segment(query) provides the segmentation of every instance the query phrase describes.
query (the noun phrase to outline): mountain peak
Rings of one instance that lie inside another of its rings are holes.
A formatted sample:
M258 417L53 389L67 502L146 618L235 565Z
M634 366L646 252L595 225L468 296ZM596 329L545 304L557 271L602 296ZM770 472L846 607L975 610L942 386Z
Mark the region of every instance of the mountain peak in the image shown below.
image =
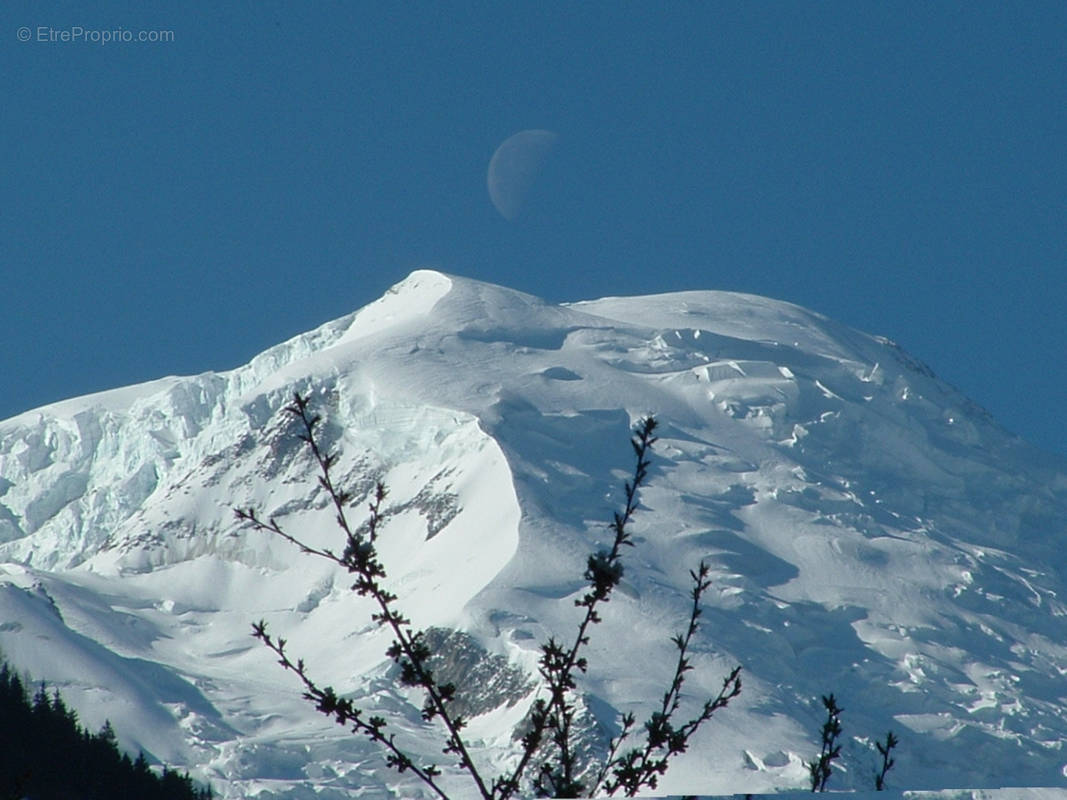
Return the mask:
M317 547L336 547L329 508L284 408L296 391L311 396L326 444L340 455L335 474L353 492L352 523L359 524L376 479L390 486L390 522L381 540L383 561L416 626L464 631L465 657L508 666L515 691L475 721L478 759L505 759L511 726L531 701L523 675L536 677L536 642L568 630L586 556L602 542L630 457L627 441L633 420L654 411L661 423L623 584L596 636L602 658L587 678L591 748L604 745L622 711L657 700L650 682L670 656L669 634L687 612L688 570L703 559L713 571L691 690L715 693L721 665L746 664L746 693L665 778L663 788L678 794L757 791L802 786L818 726L815 699L833 690L849 710L848 780L860 789L872 738L892 726L909 745L894 777L911 787L995 785L1009 759L1020 782L1062 786L1067 723L1059 709L1060 676L1067 667L1067 585L1056 557L1067 519L1067 469L1040 456L895 345L788 303L729 292L699 291L554 304L509 288L419 269L366 307L271 348L237 370L158 381L46 407L0 423L0 585L0 645L19 668L59 684L86 723L101 724L123 702L123 731L236 799L266 788L283 798L357 786L382 799L414 789L388 775L370 747L318 720L271 658L248 644L247 624L265 617L337 688L388 714L419 749L432 751L416 707L385 678L382 640L343 575L235 522L232 507L255 506ZM700 752L722 753L721 769L709 774ZM123 669L148 678L97 685ZM625 665L610 656L628 642Z

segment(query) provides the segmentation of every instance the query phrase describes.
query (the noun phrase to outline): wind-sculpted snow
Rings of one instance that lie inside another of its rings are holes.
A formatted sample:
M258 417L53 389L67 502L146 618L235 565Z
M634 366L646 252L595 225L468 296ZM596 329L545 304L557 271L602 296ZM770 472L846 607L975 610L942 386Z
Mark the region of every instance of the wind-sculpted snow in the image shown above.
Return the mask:
M501 768L514 751L514 733L534 696L539 641L572 633L585 556L603 541L630 464L629 426L646 412L657 414L661 430L624 578L591 642L591 669L581 688L588 752L597 753L627 710L643 717L658 703L672 667L671 636L685 620L689 569L706 559L714 573L686 696L695 706L735 663L745 665L745 693L715 718L666 776L663 789L684 794L764 792L807 785L805 762L817 753L821 694L833 691L844 707L845 759L833 788L869 789L875 767L874 741L892 727L902 741L890 785L910 789L1015 785L1066 787L1067 613L1060 554L1067 529L1067 466L1003 431L981 410L889 340L860 333L797 306L752 296L708 291L554 305L502 287L420 270L368 307L276 346L234 371L158 381L58 403L0 423L0 635L0 647L16 666L57 684L88 723L111 719L126 743L207 780L225 797L419 797L420 787L389 772L371 745L317 716L300 698L300 688L249 635L250 623L264 618L310 665L313 675L385 716L419 757L440 760L439 743L418 714L420 701L397 688L384 655L389 639L370 623L368 606L349 591L350 578L281 541L237 525L232 507L255 507L316 547L339 547L332 510L286 405L294 391L311 392L326 443L342 454L334 472L353 493L352 520L359 526L377 479L391 488L381 551L393 586L418 626L432 627L448 672L476 689L465 695L478 759Z

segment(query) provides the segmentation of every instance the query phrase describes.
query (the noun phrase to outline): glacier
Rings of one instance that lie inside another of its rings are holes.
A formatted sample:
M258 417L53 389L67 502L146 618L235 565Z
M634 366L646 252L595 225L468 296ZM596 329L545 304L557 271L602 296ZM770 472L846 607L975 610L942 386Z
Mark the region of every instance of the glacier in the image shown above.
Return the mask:
M820 695L833 691L845 709L843 769L830 780L835 789L869 790L875 769L874 742L892 728L902 741L889 785L904 789L1067 787L1067 590L1060 565L1067 526L1067 463L1019 439L899 346L785 302L731 292L698 291L553 304L512 289L420 269L368 306L276 346L232 371L163 379L48 405L0 422L0 650L16 667L59 688L86 725L114 724L123 746L209 782L225 798L423 797L423 787L389 771L372 745L322 718L300 698L300 686L250 634L250 623L264 618L319 679L387 716L413 751L449 767L413 696L395 685L385 637L337 569L236 521L232 508L254 506L314 546L337 544L331 511L285 407L295 391L310 393L359 516L377 479L388 484L390 519L380 544L392 585L415 624L431 630L452 673L478 687L467 697L476 757L493 774L515 756L513 733L533 698L539 642L573 630L585 556L610 537L607 527L630 467L629 428L647 412L658 416L661 432L621 586L594 632L582 690L589 751L602 747L625 711L647 716L671 675L674 634L686 620L690 569L704 559L713 570L686 697L696 708L735 663L744 666L744 693L709 722L661 783L663 793L717 794L804 789L822 718ZM445 772L456 797L468 796L462 774Z

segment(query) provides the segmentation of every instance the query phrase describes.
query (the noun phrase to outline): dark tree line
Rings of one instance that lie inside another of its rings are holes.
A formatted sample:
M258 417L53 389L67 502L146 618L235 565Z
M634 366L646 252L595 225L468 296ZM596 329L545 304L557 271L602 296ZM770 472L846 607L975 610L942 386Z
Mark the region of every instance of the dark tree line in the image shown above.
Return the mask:
M116 798L136 798L146 800L210 800L213 796L211 789L196 787L188 775L165 769L160 776L152 771L143 752L134 761L119 749L115 732L109 721L96 733L90 732L79 723L76 712L67 706L58 691L49 692L46 684L41 684L32 696L23 681L6 662L0 665L0 800L112 800Z

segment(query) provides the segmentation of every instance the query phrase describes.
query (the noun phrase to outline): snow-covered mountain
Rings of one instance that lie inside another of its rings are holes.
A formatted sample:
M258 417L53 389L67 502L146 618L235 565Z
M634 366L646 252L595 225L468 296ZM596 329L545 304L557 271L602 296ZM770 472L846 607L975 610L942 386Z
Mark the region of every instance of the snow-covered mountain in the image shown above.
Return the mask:
M386 770L375 747L316 714L300 697L300 686L250 634L250 623L264 618L319 679L385 713L415 751L434 757L438 739L418 717L419 700L395 688L384 652L388 642L337 569L235 521L233 507L254 505L312 544L337 545L332 516L285 406L295 391L311 392L360 517L375 479L388 483L392 513L380 546L391 582L417 626L430 627L457 677L474 669L469 705L478 760L502 767L514 751L512 732L531 702L539 641L574 630L585 555L610 536L606 527L632 465L627 433L636 418L653 411L662 425L624 582L593 635L584 692L590 749L615 730L620 712L650 712L672 670L672 636L685 621L690 568L705 558L714 572L686 697L696 707L735 663L744 665L744 694L711 721L667 775L661 789L678 793L760 792L806 786L805 761L817 754L822 693L834 692L844 707L845 757L835 788L870 788L876 740L892 727L902 741L890 785L911 788L1067 785L1067 587L1062 566L1067 533L1067 464L1024 443L895 345L786 303L741 294L701 291L553 305L511 289L419 270L369 306L275 347L234 371L172 378L61 402L0 422L0 649L16 666L56 685L89 726L111 719L127 746L207 780L226 798L421 797L421 787Z

